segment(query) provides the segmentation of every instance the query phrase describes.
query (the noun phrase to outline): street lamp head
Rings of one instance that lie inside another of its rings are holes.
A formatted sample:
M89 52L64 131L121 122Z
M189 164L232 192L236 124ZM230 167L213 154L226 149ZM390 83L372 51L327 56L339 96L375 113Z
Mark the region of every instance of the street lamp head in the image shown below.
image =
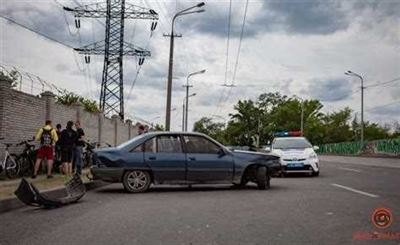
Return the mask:
M205 5L205 3L203 2L200 3L195 6L197 7L201 7Z
M205 73L206 72L205 68L204 70L199 71L199 73Z
M199 9L201 10L193 11L193 13L201 13L206 11L203 9Z
M192 96L196 96L198 94L196 93L191 94L193 95L189 95Z

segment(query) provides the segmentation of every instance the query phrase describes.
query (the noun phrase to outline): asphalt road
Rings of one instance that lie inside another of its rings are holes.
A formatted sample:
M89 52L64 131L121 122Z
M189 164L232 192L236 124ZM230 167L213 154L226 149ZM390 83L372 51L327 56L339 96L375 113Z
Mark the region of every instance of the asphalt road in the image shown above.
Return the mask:
M400 169L385 166L386 159L374 159L375 164L364 165L362 159L352 159L350 164L340 158L321 162L321 173L319 177L304 177L298 176L272 179L272 189L265 191L256 190L255 186L249 186L245 189L233 189L229 186L174 187L153 187L149 193L141 194L126 194L118 183L88 193L80 203L57 209L44 210L28 207L0 214L0 245L32 244L147 244L151 245L164 244L341 244L400 244L400 240L384 241L380 240L368 241L359 241L352 238L358 232L400 232ZM371 222L372 213L376 207L390 208L395 218L392 226L386 229L378 229Z

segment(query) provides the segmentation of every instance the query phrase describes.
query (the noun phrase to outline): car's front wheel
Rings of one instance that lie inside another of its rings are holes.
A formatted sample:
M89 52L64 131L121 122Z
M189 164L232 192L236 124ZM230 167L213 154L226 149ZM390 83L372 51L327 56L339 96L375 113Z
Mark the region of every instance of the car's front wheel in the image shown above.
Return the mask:
M271 188L270 187L270 177L267 172L267 168L265 167L260 167L257 169L256 176L256 181L258 188L263 190Z
M139 170L135 170L131 171L127 171L124 173L122 182L124 187L126 191L133 193L139 193L147 191L150 186L151 182L150 174L148 172Z

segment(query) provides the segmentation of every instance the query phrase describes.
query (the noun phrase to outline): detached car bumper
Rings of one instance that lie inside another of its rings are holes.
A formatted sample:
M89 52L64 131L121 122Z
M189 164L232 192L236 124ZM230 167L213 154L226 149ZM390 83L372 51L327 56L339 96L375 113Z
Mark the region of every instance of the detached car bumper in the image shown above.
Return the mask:
M108 182L121 182L122 177L124 169L120 168L100 167L96 166L92 166L90 170L91 173L93 177L93 180L100 180Z

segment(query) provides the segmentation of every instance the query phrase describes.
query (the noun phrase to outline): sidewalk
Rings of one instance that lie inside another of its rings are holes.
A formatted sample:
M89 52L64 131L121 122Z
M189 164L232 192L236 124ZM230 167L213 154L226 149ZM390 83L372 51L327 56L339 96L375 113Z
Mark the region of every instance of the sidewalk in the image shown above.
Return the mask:
M341 163L358 165L371 166L381 167L394 168L400 168L400 159L386 158L365 157L345 156L322 155L319 155L319 157L320 161Z
M31 177L25 178L30 182L34 184L40 191L45 191L63 187L66 179L63 175L58 174L54 174L52 179L47 179L46 175L40 175L35 179L29 178ZM9 198L14 197L14 192L17 188L20 182L20 179L13 179L11 180L5 179L0 181L0 200ZM89 179L85 176L89 173L89 169L83 169L81 177L84 183L89 182Z

